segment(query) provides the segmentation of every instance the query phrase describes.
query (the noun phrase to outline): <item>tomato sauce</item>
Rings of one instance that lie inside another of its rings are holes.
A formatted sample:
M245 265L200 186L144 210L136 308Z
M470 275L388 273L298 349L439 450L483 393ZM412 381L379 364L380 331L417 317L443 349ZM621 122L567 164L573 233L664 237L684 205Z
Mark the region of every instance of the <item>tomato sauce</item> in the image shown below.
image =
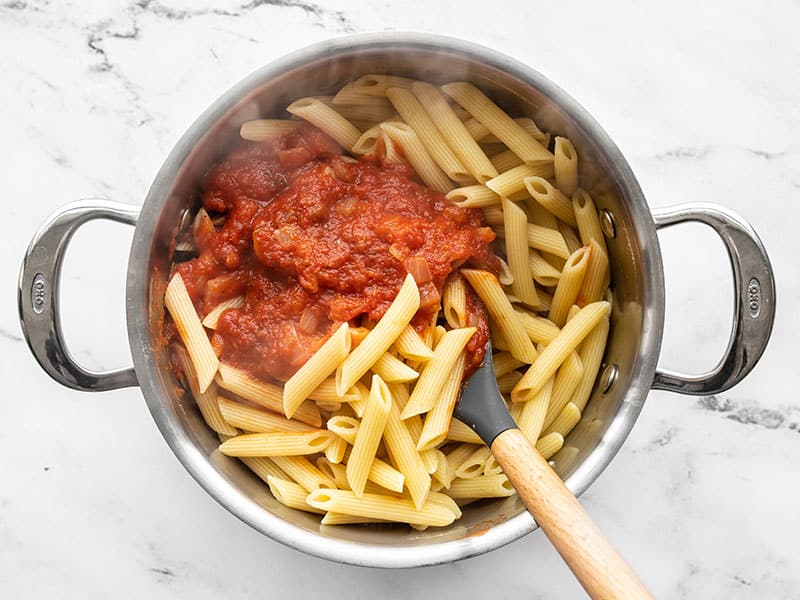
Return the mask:
M220 358L263 378L286 380L307 360L343 321L355 326L381 318L396 295L409 271L420 288L421 306L411 323L420 330L430 323L439 306L445 280L461 264L496 271L498 263L489 246L495 235L485 224L480 210L456 208L443 195L415 182L408 164L384 164L379 155L357 161L343 156L336 142L306 123L290 134L265 143L244 142L210 169L203 184L201 202L211 217L195 223L194 237L200 256L176 265L201 316L228 298L245 295L244 306L223 312L211 341ZM468 324L479 328L469 345L469 373L481 362L488 335L486 312L477 297L468 289ZM218 228L214 223L221 215L225 219Z

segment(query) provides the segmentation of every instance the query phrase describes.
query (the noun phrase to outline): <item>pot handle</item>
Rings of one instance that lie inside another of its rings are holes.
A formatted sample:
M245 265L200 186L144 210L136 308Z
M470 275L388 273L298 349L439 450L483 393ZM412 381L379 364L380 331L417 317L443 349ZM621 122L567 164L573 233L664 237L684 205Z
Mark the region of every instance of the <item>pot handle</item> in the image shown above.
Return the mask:
M135 225L139 214L139 207L102 200L91 199L70 203L61 208L48 218L32 239L22 263L18 292L18 307L23 333L32 352L42 368L56 381L70 388L87 391L102 391L138 385L133 367L103 372L95 372L85 369L76 363L70 354L63 339L59 306L59 286L63 255L73 234L82 225L91 220L100 218Z
M754 367L764 352L772 330L775 313L775 281L768 255L759 237L750 225L736 213L718 205L706 203L687 203L652 211L656 229L691 221L703 223L713 228L723 241L729 256L733 272L734 294L733 325L728 345L723 357L714 369L706 373L694 376L663 370L657 370L651 388L693 395L710 395L724 391L739 383Z

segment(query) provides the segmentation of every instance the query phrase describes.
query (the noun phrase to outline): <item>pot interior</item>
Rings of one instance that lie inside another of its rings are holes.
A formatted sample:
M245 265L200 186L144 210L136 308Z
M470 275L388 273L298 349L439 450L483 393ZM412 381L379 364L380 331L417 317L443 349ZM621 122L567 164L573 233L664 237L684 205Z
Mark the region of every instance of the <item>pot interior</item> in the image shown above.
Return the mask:
M170 370L166 348L158 343L165 287L180 215L196 199L198 184L209 165L237 139L241 122L258 117L288 117L283 108L300 96L330 94L361 74L388 73L440 83L459 80L473 81L513 116L531 116L543 130L570 138L580 158L580 185L590 192L599 209L608 209L614 216L617 237L608 240L614 301L610 337L603 365L618 365L618 377L606 394L597 385L578 426L569 435L562 450L552 458L555 470L579 494L596 478L622 444L638 414L651 382L659 348L663 317L663 288L660 256L652 219L640 190L625 160L603 131L571 98L537 73L501 55L455 41L435 38L404 39L383 37L334 42L298 53L259 71L218 100L189 130L164 165L148 196L137 229L129 267L128 312L132 349L143 391L155 419L169 444L194 476L220 503L264 533L314 554L349 562L387 566L409 566L463 558L509 542L535 527L517 497L466 506L462 518L449 527L418 531L402 526L320 526L318 517L283 507L243 464L218 452L219 438L206 426L193 400L180 393L178 383ZM392 554L381 553L381 548L392 549Z

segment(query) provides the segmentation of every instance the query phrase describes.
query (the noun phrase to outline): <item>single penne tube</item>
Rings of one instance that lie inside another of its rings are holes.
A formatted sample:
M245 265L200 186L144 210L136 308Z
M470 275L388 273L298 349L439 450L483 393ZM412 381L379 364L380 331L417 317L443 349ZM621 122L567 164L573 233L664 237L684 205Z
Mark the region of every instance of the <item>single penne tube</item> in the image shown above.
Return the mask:
M393 122L381 123L381 130L392 140L402 148L405 157L422 181L430 188L445 194L454 188L454 185L433 159L413 128L405 123Z
M384 153L383 162L386 164L402 164L407 162L403 153L402 147L386 134L381 139L383 143Z
M304 456L276 456L271 458L274 464L287 474L290 478L302 486L308 491L319 488L333 488L337 487L336 482L321 471Z
M475 332L475 327L447 331L441 341L436 345L433 356L424 366L417 382L401 414L401 418L405 419L431 410L437 398L441 393L449 374L454 368L463 350Z
M204 392L209 388L219 367L219 362L186 288L180 274L176 273L170 280L166 290L165 299L165 305L171 316L192 362L197 378L199 391Z
M528 201L528 212L531 223L554 230L559 230L559 223L556 217L535 200L533 199Z
M499 173L502 173L520 165L524 162L515 154L510 150L505 150L489 157L490 161Z
M224 301L215 306L203 319L202 322L203 326L209 329L216 329L219 318L225 310L232 308L241 308L244 303L244 296L239 296Z
M335 487L339 489L349 489L349 485L346 474L346 465L339 463L335 463L331 461L325 456L318 456L315 462L316 467L320 473L330 480L335 483ZM316 486L320 488L325 486Z
M573 394L582 378L584 370L583 363L579 356L578 352L572 352L560 367L555 377L552 394L542 426L543 430L549 427L568 402L573 398Z
M534 397L563 362L601 320L607 316L610 308L609 304L605 302L596 302L586 306L571 320L564 327L559 334L545 349L524 375L512 392L512 401L526 401Z
M555 432L561 434L564 439L580 420L581 412L574 403L568 402L553 422L547 428L542 435L546 435Z
M538 252L531 249L528 253L528 265L531 277L539 284L546 287L553 287L557 285L561 277L561 271L553 266Z
M458 188L451 190L445 196L456 205L462 208L483 208L495 205L500 205L501 199L499 195L484 185L478 184Z
M545 416L550 402L554 385L554 378L550 378L543 388L530 400L521 404L515 419L520 430L531 444L535 444L540 436L544 423Z
M220 387L256 404L283 415L283 391L280 387L255 379L244 371L225 363L220 363L217 382ZM322 422L318 407L312 402L306 401L294 413L293 418L318 428Z
M450 465L445 454L440 449L435 449L435 453L437 457L437 468L432 475L433 479L441 484L445 488L449 488L450 484L455 477L454 473L450 470ZM429 494L429 498L431 498L431 494Z
M583 305L600 300L604 295L608 279L609 262L607 254L594 238L589 239L589 258L587 264L586 270L576 301L579 305Z
M403 330L395 341L394 346L398 353L407 359L422 362L429 360L433 356L433 352L424 342L413 326L407 325Z
M401 360L390 353L386 352L372 365L371 370L378 375L386 382L407 382L415 380L419 377L419 373Z
M503 224L503 217L502 210L500 206L493 206L491 207L483 207L482 210L485 219L488 225L492 226L501 225Z
M240 127L240 136L246 140L259 142L264 141L285 135L295 130L300 122L292 120L269 119L258 119L244 122Z
M541 143L544 147L548 147L550 140L550 134L542 131L537 125L534 120L528 117L518 117L513 120L529 135Z
M232 426L254 433L315 431L316 429L309 425L300 421L288 419L283 415L253 407L239 402L234 401L220 395L217 399L220 412L226 422Z
M509 350L519 360L528 364L533 363L537 358L537 354L529 337L525 334L517 314L508 300L497 278L491 272L469 269L462 269L461 272L484 303L490 315L504 335L508 342Z
M331 431L351 445L355 444L356 435L360 425L360 423L358 419L351 417L337 415L331 417L327 422L327 427L329 431Z
M423 506L430 490L431 478L425 463L416 448L416 442L409 430L408 423L414 422L414 418L403 421L400 417L400 407L397 401L399 394L393 394L393 399L384 432L384 440L392 463L405 477L405 484L413 501L413 505L419 509ZM405 387L397 384L389 389Z
M192 362L186 350L177 343L174 347L174 352L183 371L193 397L207 425L216 432L223 435L234 436L239 433L235 425L230 424L221 412L218 402L219 395L216 386L212 385L204 392L200 391L197 376Z
M362 155L371 153L375 151L384 134L380 123L365 130L356 141L350 149L351 152L356 155Z
M410 89L398 88L391 88L385 93L404 121L414 130L432 158L450 179L457 182L463 182L473 179L466 168L456 156L422 105Z
M499 392L502 394L509 394L511 391L522 376L522 373L516 371L512 371L496 379Z
M378 123L392 118L396 113L390 103L382 104L337 104L331 99L324 102L352 124L359 123Z
M566 262L566 259L550 254L551 253L542 252L541 255L544 260L560 273L563 269Z
M579 410L583 411L590 397L604 354L610 326L609 319L605 318L591 331L582 344L579 353L583 366L583 374L572 396L573 402Z
M454 479L456 470L463 464L465 460L473 454L477 450L479 446L483 446L483 442L478 441L478 445L471 443L463 443L451 450L446 455L449 467Z
M526 364L516 359L510 352L504 351L495 353L492 357L493 367L494 367L495 377L498 378Z
M452 417L446 437L446 441L463 442L473 444L482 444L483 442L475 431L461 421Z
M419 525L438 526L445 526L450 524L457 518L451 509L428 501L417 507L411 499L367 493L359 497L354 492L347 490L325 490L319 489L310 493L307 497L307 502L312 506L321 510L351 515Z
M412 91L432 120L449 146L474 178L479 182L483 183L499 174L480 147L471 136L461 121L456 115L439 89L432 84L417 81L412 86Z
M553 170L552 163L546 162L532 165L524 164L514 167L485 182L486 187L490 189L500 196L504 197L508 197L515 193L526 190L524 182L526 178L535 176L547 178L552 176Z
M544 146L530 135L504 111L491 100L473 84L464 82L454 82L442 86L443 91L463 107L474 117L484 125L500 140L526 163L553 162L553 155Z
M563 258L567 258L571 253L568 248L563 236L559 231L537 225L528 222L527 229L527 234L528 245L533 248L556 255Z
M507 198L502 198L502 204L506 237L505 241L507 261L513 277L512 290L514 295L518 297L524 303L530 306L535 307L539 305L538 297L528 264L527 217L525 211Z
M442 295L442 305L445 318L450 327L454 329L465 327L467 318L466 311L466 284L462 276L457 273L453 273L448 278L445 283Z
M575 212L577 222L577 226L580 236L581 242L585 245L589 243L589 240L593 239L607 252L605 237L602 231L596 206L590 195L581 188L577 188L572 195L573 208Z
M333 439L334 433L322 430L306 432L278 432L245 434L233 437L222 443L218 449L227 456L260 456L273 457L307 455L322 452Z
M463 121L465 127L473 139L478 143L488 136L492 135L488 128L487 128L475 118L470 116L469 118Z
M536 176L529 177L524 180L525 187L533 199L559 219L573 227L577 227L577 222L571 200L557 189L545 178Z
M339 366L336 371L337 392L342 395L353 386L388 349L395 341L419 308L420 298L418 289L413 277L408 274L397 296L378 323L361 342L344 360Z
M548 316L552 322L561 328L566 322L568 312L575 302L582 288L588 265L590 261L591 249L587 247L581 247L569 256L566 262L554 294L552 304Z
M375 106L391 109L392 105L384 95L376 96L366 94L357 87L351 82L342 87L332 98L330 102L333 105L342 105Z
M404 487L405 479L403 474L389 464L378 458L375 458L369 470L368 479L380 486L390 491L401 493Z
M306 362L301 368L285 382L283 390L283 412L288 417L292 417L301 405L320 384L338 367L351 350L351 341L348 323L342 323L336 330Z
M332 525L359 524L388 523L389 521L382 519L372 518L360 516L346 515L345 514L328 511L319 523L322 525Z
M554 160L553 165L556 187L567 196L571 197L578 186L578 157L574 147L567 138L556 136L554 146Z
M458 399L461 387L466 362L464 352L462 352L454 366L448 374L443 386L431 410L427 413L422 430L419 435L416 447L418 451L430 450L440 445L446 437L450 426L453 410Z
M360 77L351 83L352 91L363 95L374 96L387 96L387 91L391 88L401 88L410 89L415 80L404 77L382 74L369 74Z
M558 221L557 228L561 234L565 242L570 253L574 252L584 245L580 240L573 227L561 221Z
M548 344L556 338L560 332L560 328L547 318L535 315L521 308L515 308L523 328L532 341L539 344Z
M491 451L487 446L482 446L475 449L472 454L466 457L460 465L455 470L455 477L458 479L468 479L477 477L482 475L487 458L491 455Z
M289 105L286 110L290 113L310 123L328 135L344 148L349 151L356 144L362 133L349 121L332 108L319 99L311 97L297 99Z
M552 432L540 438L535 445L536 450L542 455L545 460L549 460L554 455L563 447L564 442L564 438L559 432Z
M514 281L514 276L507 262L502 258L498 256L498 260L500 264L500 268L498 274L498 280L501 285L507 286L511 286ZM521 302L521 300L515 296L517 303Z
M483 475L488 476L498 475L503 473L502 467L500 465L497 461L494 455L490 455L485 462Z
M348 445L346 441L337 435L325 449L324 453L326 458L333 464L338 464L343 461Z
M247 467L263 481L267 484L269 476L271 476L287 480L291 479L288 475L273 462L272 459L265 457L239 457L239 460L244 463Z
M361 395L355 388L351 388L341 397L337 395L335 377L329 377L317 386L309 395L309 399L319 402L335 402L348 403L360 399Z
M325 511L310 506L306 501L308 493L304 488L297 483L273 476L268 476L268 482L269 488L276 500L288 507L318 514L323 514Z
M392 402L389 390L379 375L373 375L369 398L365 408L362 420L357 431L353 447L347 462L346 473L351 488L359 497L364 493L364 489L372 464L375 459L377 449L383 435Z
M468 479L463 479L457 478L452 482L450 487L447 491L447 495L455 499L489 498L506 497L514 495L516 492L505 474L500 475L486 476L481 476Z

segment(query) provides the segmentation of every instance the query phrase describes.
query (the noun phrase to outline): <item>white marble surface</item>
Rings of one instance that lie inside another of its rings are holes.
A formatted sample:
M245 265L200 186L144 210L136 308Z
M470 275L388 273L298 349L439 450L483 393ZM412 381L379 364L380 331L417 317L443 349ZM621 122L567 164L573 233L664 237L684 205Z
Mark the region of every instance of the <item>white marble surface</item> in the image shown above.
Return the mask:
M160 437L137 389L93 395L70 391L49 380L27 352L16 317L15 291L18 263L35 228L53 210L70 200L93 196L140 204L163 158L191 121L219 94L259 65L305 44L344 33L390 29L434 31L477 41L523 60L558 82L593 113L627 155L653 207L692 199L719 202L743 213L763 236L778 277L779 307L773 340L761 364L742 385L712 401L652 392L630 439L611 466L583 497L585 505L659 598L787 598L800 596L798 493L800 489L800 405L795 381L798 317L792 302L800 293L796 226L800 188L800 6L794 1L617 3L591 7L577 2L374 2L309 0L81 2L2 0L0 7L0 155L3 201L0 313L0 372L6 384L0 411L0 584L2 597L301 598L319 589L341 598L415 598L427 589L445 598L574 598L583 594L540 532L481 558L446 566L395 572L338 566L287 549L251 530L221 508L192 481ZM727 259L712 233L688 225L662 235L669 301L662 365L696 371L712 365L726 344L731 298ZM123 281L130 231L118 225L92 224L79 233L68 255L63 296L67 334L75 355L90 366L112 367L129 361L123 322Z

